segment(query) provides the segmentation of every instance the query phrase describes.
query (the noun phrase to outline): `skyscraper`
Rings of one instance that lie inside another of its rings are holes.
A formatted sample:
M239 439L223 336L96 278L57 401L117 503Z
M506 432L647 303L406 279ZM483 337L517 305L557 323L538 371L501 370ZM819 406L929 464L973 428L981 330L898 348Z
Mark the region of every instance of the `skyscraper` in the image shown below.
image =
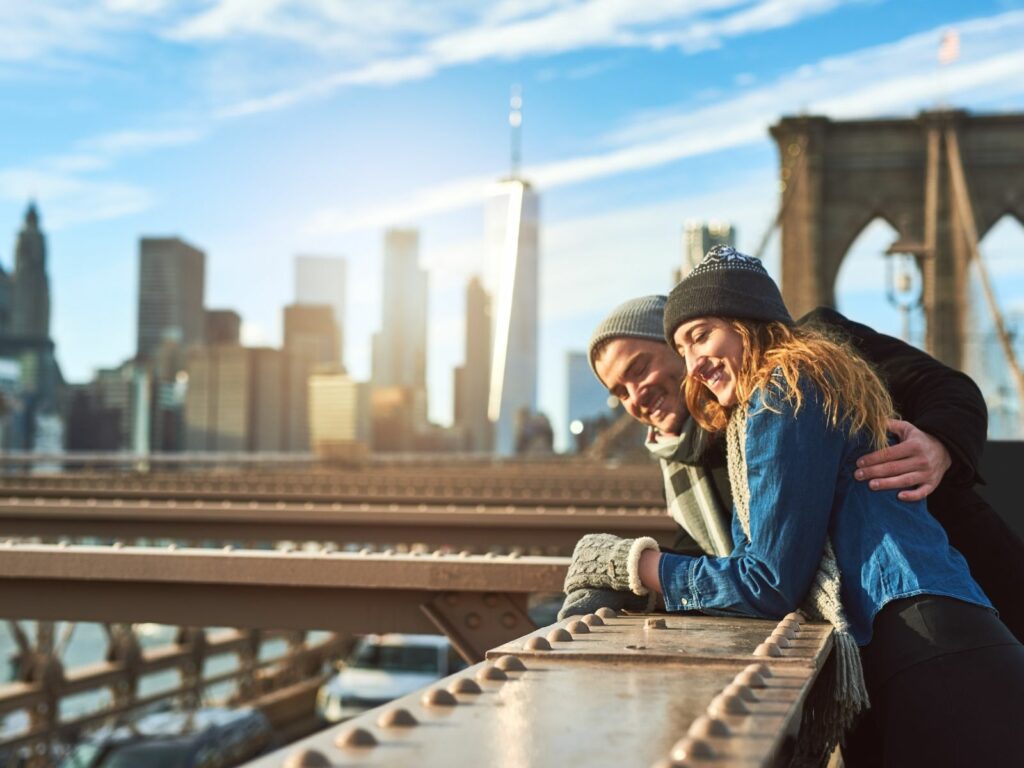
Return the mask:
M287 356L287 387L288 411L286 441L286 451L309 451L308 408L308 381L311 374L319 367L338 367L338 333L332 308L326 305L308 305L292 304L284 308L284 350Z
M467 283L465 325L466 332L464 364L455 370L454 424L462 431L465 451L488 452L492 449L492 432L488 414L490 366L491 323L490 300L479 277L475 276Z
M239 345L195 345L188 352L189 387L185 407L185 444L189 451L278 451L282 449L283 431L283 382L282 353L275 349L243 347Z
M7 383L17 392L15 399L7 398L6 405L11 406L11 416L3 421L16 421L2 438L2 446L8 448L49 450L62 436L62 426L58 415L63 382L50 333L50 294L46 263L47 258L45 238L40 226L39 214L34 203L29 203L15 246L15 263L13 273L0 277L0 361L11 363L20 372Z
M371 438L371 394L369 384L352 380L347 374L339 371L324 371L311 375L309 382L310 440L313 451L321 455L334 456L354 455L356 443L364 450Z
M344 324L346 301L346 262L343 258L312 256L297 256L295 260L295 303L306 305L327 305L332 308L338 333L338 362L344 368Z
M485 253L488 288L493 300L492 311L493 325L488 416L494 427L495 452L503 457L515 452L517 413L524 409L530 413L535 412L537 395L539 259L538 234L539 204L538 197L527 182L517 177L500 181L487 202L485 212Z
M426 388L427 306L428 287L427 274L419 265L419 235L416 229L390 229L385 232L383 282L383 306L381 330L373 339L372 380L374 387L407 387L422 391Z
M10 331L11 335L41 339L49 339L50 303L49 283L46 268L46 250L45 239L40 229L38 212L33 202L27 208L23 227L18 236L15 251L15 265L13 279L13 294L11 298Z
M137 351L139 359L148 360L164 340L177 341L183 349L193 344L203 342L205 315L203 306L205 279L205 253L176 237L168 238L147 238L140 239L139 266L138 334Z

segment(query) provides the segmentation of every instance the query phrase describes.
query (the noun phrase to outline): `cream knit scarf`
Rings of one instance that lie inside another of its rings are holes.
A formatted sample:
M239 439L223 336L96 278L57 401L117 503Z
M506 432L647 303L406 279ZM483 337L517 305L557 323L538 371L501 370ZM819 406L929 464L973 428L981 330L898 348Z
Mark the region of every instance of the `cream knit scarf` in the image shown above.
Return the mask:
M798 745L798 755L813 763L841 743L844 734L859 713L870 706L858 647L849 630L840 597L840 574L831 541L826 539L824 555L800 611L813 619L827 621L834 626L833 640L834 680L821 680L816 687L831 695L816 696L805 704L805 713ZM726 432L728 469L736 512L745 534L750 539L750 493L747 481L746 444L747 405L739 405L732 412Z

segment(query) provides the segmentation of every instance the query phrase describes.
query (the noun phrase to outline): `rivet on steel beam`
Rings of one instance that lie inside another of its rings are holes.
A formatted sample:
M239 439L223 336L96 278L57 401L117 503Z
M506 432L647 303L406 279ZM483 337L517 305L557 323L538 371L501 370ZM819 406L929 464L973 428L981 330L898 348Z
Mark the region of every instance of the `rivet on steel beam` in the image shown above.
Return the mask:
M574 620L567 625L566 628L571 634L588 634L590 630L589 626L584 622L580 620Z
M751 702L758 701L750 687L737 682L733 682L724 689L723 694L737 697L745 701Z
M667 627L666 619L650 617L645 620L645 628L652 629L666 629Z
M476 674L476 679L482 681L502 681L508 679L505 671L493 665L487 664L479 669Z
M720 719L707 716L708 715L702 715L693 722L688 730L688 735L698 738L727 737L732 733L726 723Z
M359 550L358 554L361 556L368 556L372 554L373 550L369 547L364 547Z
M787 636L772 632L774 633L768 638L768 642L774 643L780 648L788 648L791 646L791 642Z
M782 657L782 652L779 646L773 642L764 642L757 646L757 647L753 653L754 656L767 657Z
M223 546L222 551L228 553L234 551L234 546L230 544L226 544L228 545Z
M604 624L603 620L595 614L586 614L582 619L583 622L592 627L597 626L603 626Z
M388 709L381 713L377 721L377 725L382 728L403 727L413 727L419 723L416 719L407 709L395 707Z
M687 762L676 761L670 758L664 758L657 761L653 764L652 768L688 768L691 764Z
M619 616L618 612L614 609L606 606L600 608L595 612L597 616L605 619L610 618L615 618Z
M769 667L763 663L756 663L754 664L750 664L745 667L744 672L750 672L755 673L766 679L770 678L773 676Z
M429 707L447 707L457 705L457 701L451 693L441 688L431 688L424 693L421 699L423 705Z
M382 555L387 556L391 556L395 554L395 550L389 547L389 548L384 549L381 553Z
M714 751L706 741L689 736L686 736L678 741L673 747L670 754L671 758L678 763L679 762L694 759L698 760L711 758L715 756Z
M540 651L548 651L552 650L552 646L548 640L542 637L535 636L528 639L524 645L525 650Z
M460 677L453 681L448 687L448 691L453 694L479 694L483 691L476 682L467 677Z
M471 551L467 549L464 549L460 551L458 556L461 558L467 558L473 555Z
M782 622L773 630L772 635L785 637L791 640L795 637L799 630L790 623Z
M124 542L120 540L115 540L111 546L115 549L122 549L124 546Z
M737 715L740 714L747 714L749 711L745 703L737 696L723 693L716 696L709 704L708 711L712 716L721 716L727 714Z
M170 551L174 551L178 549L176 544L172 542L172 543L168 544L166 548L166 549Z
M366 748L376 746L378 742L376 738L368 730L357 727L352 727L339 732L333 743L340 748Z
M440 558L445 556L445 552L441 549L436 549L432 552L432 556Z
M298 750L288 755L284 763L284 768L331 768L331 762L320 752L316 750L307 748Z
M465 625L470 629L478 629L482 624L482 619L479 614L472 612L465 616Z
M488 607L495 607L498 602L498 598L496 594L492 593L485 593L482 599L484 604Z
M753 688L761 688L766 687L766 683L764 677L757 672L748 668L737 674L733 682Z
M550 642L567 642L573 639L570 633L565 628L555 628L548 633L547 638Z
M795 635L800 633L802 626L797 622L790 619L785 619L779 622L778 628L782 628L791 632Z
M458 595L453 592L445 592L443 598L445 603L449 606L455 606L458 602Z
M496 667L507 672L512 671L520 672L526 670L526 667L522 660L513 655L503 655L494 662Z
M784 617L783 616L783 620L788 620L796 623L798 626L802 624L804 620L803 616L797 612L791 612Z

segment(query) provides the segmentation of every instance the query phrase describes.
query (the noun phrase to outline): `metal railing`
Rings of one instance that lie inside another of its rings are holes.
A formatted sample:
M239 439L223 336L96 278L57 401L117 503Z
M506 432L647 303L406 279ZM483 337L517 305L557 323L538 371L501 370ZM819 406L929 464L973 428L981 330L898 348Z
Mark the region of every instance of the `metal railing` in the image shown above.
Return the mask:
M421 691L411 694L247 764L248 768L316 768L335 765L440 767L506 765L550 767L581 763L591 766L684 766L711 763L718 766L782 766L788 764L806 696L831 650L831 625L809 623L794 613L779 622L680 615L624 616L604 608L597 614L565 620L490 650L485 661Z

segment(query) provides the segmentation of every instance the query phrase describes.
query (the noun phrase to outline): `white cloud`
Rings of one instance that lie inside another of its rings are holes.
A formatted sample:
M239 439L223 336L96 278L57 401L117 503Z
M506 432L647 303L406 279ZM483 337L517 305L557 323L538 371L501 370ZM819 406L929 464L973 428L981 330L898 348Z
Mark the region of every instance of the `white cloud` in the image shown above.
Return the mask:
M640 114L606 137L607 151L525 168L523 174L542 190L660 166L667 163L766 140L768 127L784 114L808 110L835 118L868 117L895 111L905 113L931 106L943 98L983 101L998 96L1024 93L1024 53L1017 43L1024 34L1024 13L1007 13L996 19L982 19L960 25L964 59L955 66L939 72L935 56L941 28L915 35L898 42L825 59L733 97L696 108L690 105ZM312 227L322 232L340 233L383 226L396 221L416 221L429 215L481 203L486 178L454 180L418 191L405 200L356 210L324 210L315 214Z
M705 41L788 25L854 0L795 0L780 12L778 0L693 0L684 3L661 0L638 3L633 0L582 0L578 2L531 2L506 4L497 14L480 13L481 6L457 2L445 4L438 18L449 26L443 33L417 36L422 27L415 13L404 20L405 0L374 3L374 8L389 8L386 19L404 19L390 29L385 22L376 25L373 40L392 40L393 55L371 59L299 85L222 107L221 117L234 117L285 108L354 85L386 85L429 77L444 68L496 60L512 60L596 48L662 48L672 44L685 48L684 42L698 38ZM264 0L251 6L243 0L223 0L204 16L194 19L171 33L180 39L221 38L253 32L280 37L294 37L294 42L317 48L332 38L334 25L341 21L346 33L359 15L324 17L320 3L308 4L320 11L317 21L300 33L295 25L274 19L295 9L289 4ZM740 13L712 20L710 15L741 6ZM347 51L360 50L358 41L341 45ZM357 37L366 39L365 29Z

